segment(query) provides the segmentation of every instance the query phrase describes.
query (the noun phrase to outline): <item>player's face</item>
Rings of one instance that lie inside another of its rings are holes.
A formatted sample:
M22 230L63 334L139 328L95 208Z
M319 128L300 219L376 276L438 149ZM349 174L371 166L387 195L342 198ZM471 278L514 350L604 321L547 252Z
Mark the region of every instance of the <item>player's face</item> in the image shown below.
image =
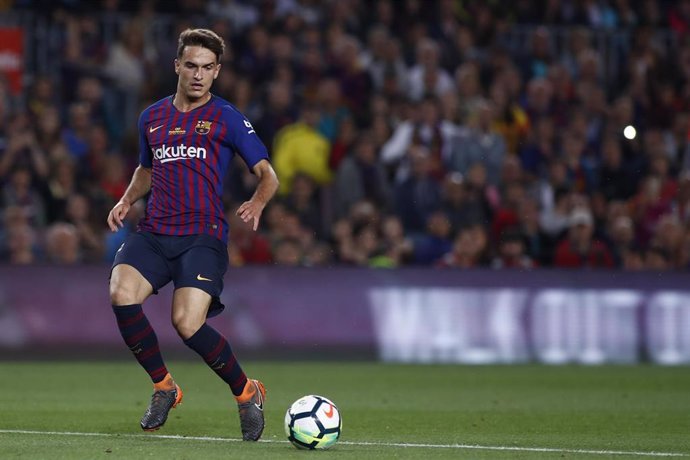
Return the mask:
M197 100L204 97L209 92L214 79L217 78L221 66L217 61L216 55L209 49L199 46L186 46L180 58L175 60L175 71L178 75L178 89L190 100Z

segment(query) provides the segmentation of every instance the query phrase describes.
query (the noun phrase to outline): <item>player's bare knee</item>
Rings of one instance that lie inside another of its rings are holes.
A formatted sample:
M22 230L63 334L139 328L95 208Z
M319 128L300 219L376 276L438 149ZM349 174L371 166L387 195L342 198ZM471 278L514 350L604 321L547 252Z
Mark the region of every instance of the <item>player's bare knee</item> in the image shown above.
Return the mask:
M138 298L138 293L136 287L130 283L125 283L111 280L110 287L110 295L111 303L116 306L137 304L142 302L142 300Z
M184 340L188 339L194 335L200 328L204 323L199 324L199 323L196 319L186 315L173 315L172 321L173 325L177 332L180 337Z

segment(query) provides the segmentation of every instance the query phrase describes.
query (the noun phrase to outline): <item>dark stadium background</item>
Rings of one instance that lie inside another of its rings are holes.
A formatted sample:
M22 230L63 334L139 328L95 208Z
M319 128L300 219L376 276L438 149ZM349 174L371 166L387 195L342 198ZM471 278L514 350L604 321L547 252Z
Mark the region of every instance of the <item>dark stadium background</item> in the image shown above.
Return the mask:
M690 0L0 0L0 458L75 459L122 458L304 458L284 438L285 409L305 393L333 399L343 417L343 436L327 455L339 458L572 459L690 456L690 333L690 141ZM252 192L256 180L238 160L225 180L224 197L231 230L223 302L230 308L209 323L227 336L244 370L267 385L266 426L261 443L241 443L235 401L225 385L181 342L170 322L171 285L144 304L167 364L186 396L159 433L142 433L138 423L150 397L149 380L123 344L109 304L108 277L113 255L145 211L143 201L133 208L122 231L108 232L105 216L123 192L138 161L136 119L144 107L175 92L174 62L178 33L189 27L212 28L229 45L212 92L232 102L246 115L268 148L282 185L255 234L232 213Z
M107 275L114 253L143 211L143 203L131 212L124 230L108 232L104 217L123 192L138 160L136 120L142 108L176 91L173 67L178 33L188 27L210 27L224 37L228 46L213 92L233 102L248 117L268 148L281 182L281 192L264 212L260 230L253 234L232 212L252 192L255 180L239 160L227 177L224 195L231 227L225 297L231 311L218 321L241 349L271 356L288 351L346 350L354 356L408 362L490 363L529 361L596 364L647 361L668 364L690 363L690 300L684 280L690 259L690 159L688 137L690 102L690 1L314 1L310 0L50 1L0 1L0 344L4 356L21 359L21 349L119 349L119 339L108 310ZM167 323L169 287L148 306L167 347L181 346ZM88 319L88 334L74 318Z

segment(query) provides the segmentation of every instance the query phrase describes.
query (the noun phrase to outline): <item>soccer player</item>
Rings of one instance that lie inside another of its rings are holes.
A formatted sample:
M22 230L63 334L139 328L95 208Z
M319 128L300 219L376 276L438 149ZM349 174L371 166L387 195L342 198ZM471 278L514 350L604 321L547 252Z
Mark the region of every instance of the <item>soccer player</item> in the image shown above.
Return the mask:
M155 103L143 111L139 119L140 162L124 195L109 213L107 221L111 230L116 231L133 204L150 192L145 214L136 233L131 234L118 251L113 263L110 281L110 296L119 329L125 342L153 382L154 392L150 404L141 421L141 427L148 431L156 430L164 424L170 410L182 401L182 392L169 373L161 355L156 335L142 309L142 303L169 282L173 281L172 323L185 344L195 351L229 386L237 401L243 440L259 440L264 427L263 406L266 390L261 382L246 377L225 337L205 322L206 318L217 315L224 307L219 300L228 263L227 246L228 225L224 217L222 201L222 181L234 154L239 154L259 180L252 198L241 204L236 213L256 231L264 207L278 189L278 179L268 160L267 151L248 120L230 103L210 93L210 89L221 68L220 59L224 51L224 40L208 29L188 29L180 34L174 68L179 78L176 93Z

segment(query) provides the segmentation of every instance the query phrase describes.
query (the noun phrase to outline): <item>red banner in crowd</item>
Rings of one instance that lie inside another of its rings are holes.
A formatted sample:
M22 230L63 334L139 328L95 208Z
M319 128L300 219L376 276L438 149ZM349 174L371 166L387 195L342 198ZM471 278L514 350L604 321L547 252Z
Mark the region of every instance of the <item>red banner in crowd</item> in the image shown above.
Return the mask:
M0 28L0 75L7 79L11 90L13 94L18 94L22 88L22 80L24 64L24 48L23 44L24 38L24 31L20 28Z

